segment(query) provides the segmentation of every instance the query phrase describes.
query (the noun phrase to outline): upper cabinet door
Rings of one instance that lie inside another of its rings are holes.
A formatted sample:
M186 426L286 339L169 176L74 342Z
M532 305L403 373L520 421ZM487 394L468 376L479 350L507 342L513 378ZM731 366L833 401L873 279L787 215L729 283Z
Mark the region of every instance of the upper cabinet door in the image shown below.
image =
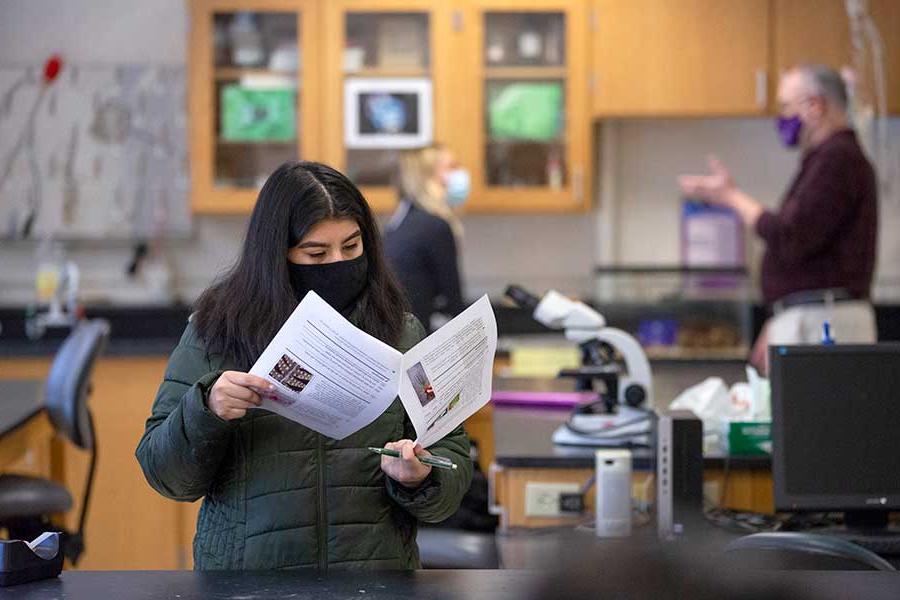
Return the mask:
M248 213L252 208L259 190L268 176L283 162L316 157L320 150L316 116L318 101L316 90L319 61L314 40L317 23L316 3L309 0L244 0L237 2L222 0L193 0L192 5L192 30L190 50L189 101L192 195L193 209L201 213Z
M347 174L362 190L372 208L379 212L389 211L396 204L395 173L400 152L443 139L448 131L453 89L448 83L447 65L455 59L450 47L451 15L446 3L423 0L329 0L325 5L325 25L322 40L326 54L326 75L322 81L325 111L322 116L326 160Z
M769 51L769 0L594 0L594 12L592 16L593 60L592 73L593 107L595 116L734 115L762 114L767 110Z
M453 101L457 123L447 142L460 155L462 163L472 172L472 196L466 207L471 212L558 212L583 210L589 205L590 125L586 89L586 40L587 30L585 5L577 1L532 1L474 0L462 3L463 11L454 17L461 36L457 88Z
M775 7L774 47L776 75L793 66L805 63L820 63L836 68L854 65L851 35L851 24L846 11L845 0L776 0ZM888 109L893 114L900 114L900 28L900 0L869 0L867 4L872 21L879 32L883 45L883 58ZM869 70L867 83L872 84ZM872 62L866 64L871 69ZM867 60L872 61L869 53Z

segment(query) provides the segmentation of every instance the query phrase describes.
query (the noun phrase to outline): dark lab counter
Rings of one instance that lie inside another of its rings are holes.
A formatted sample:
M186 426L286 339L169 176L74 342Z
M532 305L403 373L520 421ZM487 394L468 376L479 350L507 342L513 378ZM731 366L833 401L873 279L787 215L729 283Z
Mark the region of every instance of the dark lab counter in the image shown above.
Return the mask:
M87 318L103 318L111 323L111 336L106 354L116 356L143 356L168 354L178 342L187 322L192 308L186 305L126 307L106 306L85 307ZM68 333L65 329L50 330L38 340L31 340L26 336L25 317L26 311L24 307L0 307L0 357L29 356L52 356ZM528 311L503 305L496 299L493 303L500 337L547 334L561 337L561 332L551 330L536 322ZM694 362L676 359L675 362ZM663 358L662 362L673 362Z
M173 306L127 307L102 306L86 308L87 318L103 318L111 323L111 336L105 354L115 356L148 356L169 355L182 335L191 309L183 304ZM38 340L28 340L25 328L25 308L0 308L0 357L53 356L69 332L64 329L50 329Z
M49 598L65 598L69 600L94 600L98 598L116 598L122 600L155 600L161 598L178 598L182 600L226 600L248 598L291 598L297 600L333 600L349 598L376 600L411 598L424 600L439 599L526 599L540 577L539 573L513 570L477 571L431 570L408 572L335 572L324 577L308 571L218 572L170 571L80 571L65 572L57 579L34 582L0 590L0 598L7 597L19 600L45 600Z
M111 323L111 337L106 354L122 356L144 356L169 354L182 334L191 310L188 305L179 304L170 306L90 306L85 309L88 318L103 318ZM50 356L57 350L65 336L66 331L50 331L38 341L29 340L25 331L25 307L0 307L0 357L29 356ZM493 303L498 325L498 333L501 337L552 333L559 335L534 321L529 311L503 305L495 299ZM900 340L900 304L877 304L875 308L878 322L879 340ZM752 329L755 335L765 318L765 312L757 305L752 312ZM653 364L699 362L688 358L654 360ZM600 311L613 311L606 315L611 323L616 324L614 307L602 305Z
M255 572L129 571L65 571L59 578L25 584L0 590L0 598L15 598L19 600L45 600L49 598L65 598L69 600L93 600L99 598L115 598L121 600L147 600L161 598L177 598L181 600L235 600L249 598L291 598L297 600L328 600L349 599L390 600L403 599L432 600L469 599L526 600L552 596L542 584L550 583L548 572L517 570L426 570L410 572L338 572L323 576L301 571ZM830 571L767 571L758 577L744 576L739 588L750 597L767 597L761 594L777 589L780 597L792 597L829 599L840 598L895 599L900 591L900 577L890 572ZM630 597L629 591L641 587L636 583L622 583L622 577L615 578L616 583L600 584L605 576L600 566L593 572L598 579L598 587L619 597ZM674 589L662 597L676 597L691 588L687 582L670 581ZM576 585L581 597L585 597L585 589Z

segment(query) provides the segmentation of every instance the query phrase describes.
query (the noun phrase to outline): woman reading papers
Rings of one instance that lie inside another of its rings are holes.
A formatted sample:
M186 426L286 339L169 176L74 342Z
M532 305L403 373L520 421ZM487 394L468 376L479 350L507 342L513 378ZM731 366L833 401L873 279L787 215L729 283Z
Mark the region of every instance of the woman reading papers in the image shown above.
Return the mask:
M413 443L415 432L399 399L368 425L341 440L329 438L270 411L252 410L272 390L270 381L247 372L300 301L312 290L360 329L404 353L426 336L422 325L406 311L404 298L386 267L375 222L363 195L344 175L322 164L302 162L282 165L264 184L252 213L240 257L233 268L203 293L180 341L171 356L136 455L149 483L164 496L185 502L203 498L194 541L194 562L197 569L352 568L412 569L420 566L416 544L416 521L439 522L454 513L471 480L468 438L461 426L427 449ZM274 366L271 376L294 390L304 390L312 374L284 360ZM456 470L433 469L415 457L431 454L448 458L460 467ZM371 446L400 450L401 458L381 457L366 450Z

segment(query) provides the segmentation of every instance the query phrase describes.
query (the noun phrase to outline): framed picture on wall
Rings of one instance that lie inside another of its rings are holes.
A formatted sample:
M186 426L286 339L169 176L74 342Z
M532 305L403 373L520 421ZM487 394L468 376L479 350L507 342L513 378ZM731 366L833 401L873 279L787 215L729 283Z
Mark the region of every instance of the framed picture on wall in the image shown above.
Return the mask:
M347 149L395 149L420 147L431 144L433 137L432 85L430 79L416 78L351 78L345 81L344 96L344 141Z

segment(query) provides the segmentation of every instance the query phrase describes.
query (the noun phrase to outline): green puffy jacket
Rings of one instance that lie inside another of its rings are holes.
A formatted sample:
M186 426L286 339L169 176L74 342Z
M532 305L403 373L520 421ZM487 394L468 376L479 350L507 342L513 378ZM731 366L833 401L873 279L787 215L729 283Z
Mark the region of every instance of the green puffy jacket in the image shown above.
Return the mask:
M416 522L440 522L455 512L470 483L472 472L468 438L462 426L429 449L433 454L453 459L459 470L434 469L420 487L411 490L385 476L380 469L380 457L366 448L405 438L415 439L415 433L399 399L371 424L339 442L271 412L253 409L243 418L225 422L207 408L205 400L218 375L234 368L217 355L209 355L190 322L169 361L136 454L147 480L161 495L184 502L203 498L194 541L194 563L196 569L263 569L309 567L325 570L329 567L411 569L420 567L416 536ZM424 338L424 328L410 315L398 349L404 352Z

